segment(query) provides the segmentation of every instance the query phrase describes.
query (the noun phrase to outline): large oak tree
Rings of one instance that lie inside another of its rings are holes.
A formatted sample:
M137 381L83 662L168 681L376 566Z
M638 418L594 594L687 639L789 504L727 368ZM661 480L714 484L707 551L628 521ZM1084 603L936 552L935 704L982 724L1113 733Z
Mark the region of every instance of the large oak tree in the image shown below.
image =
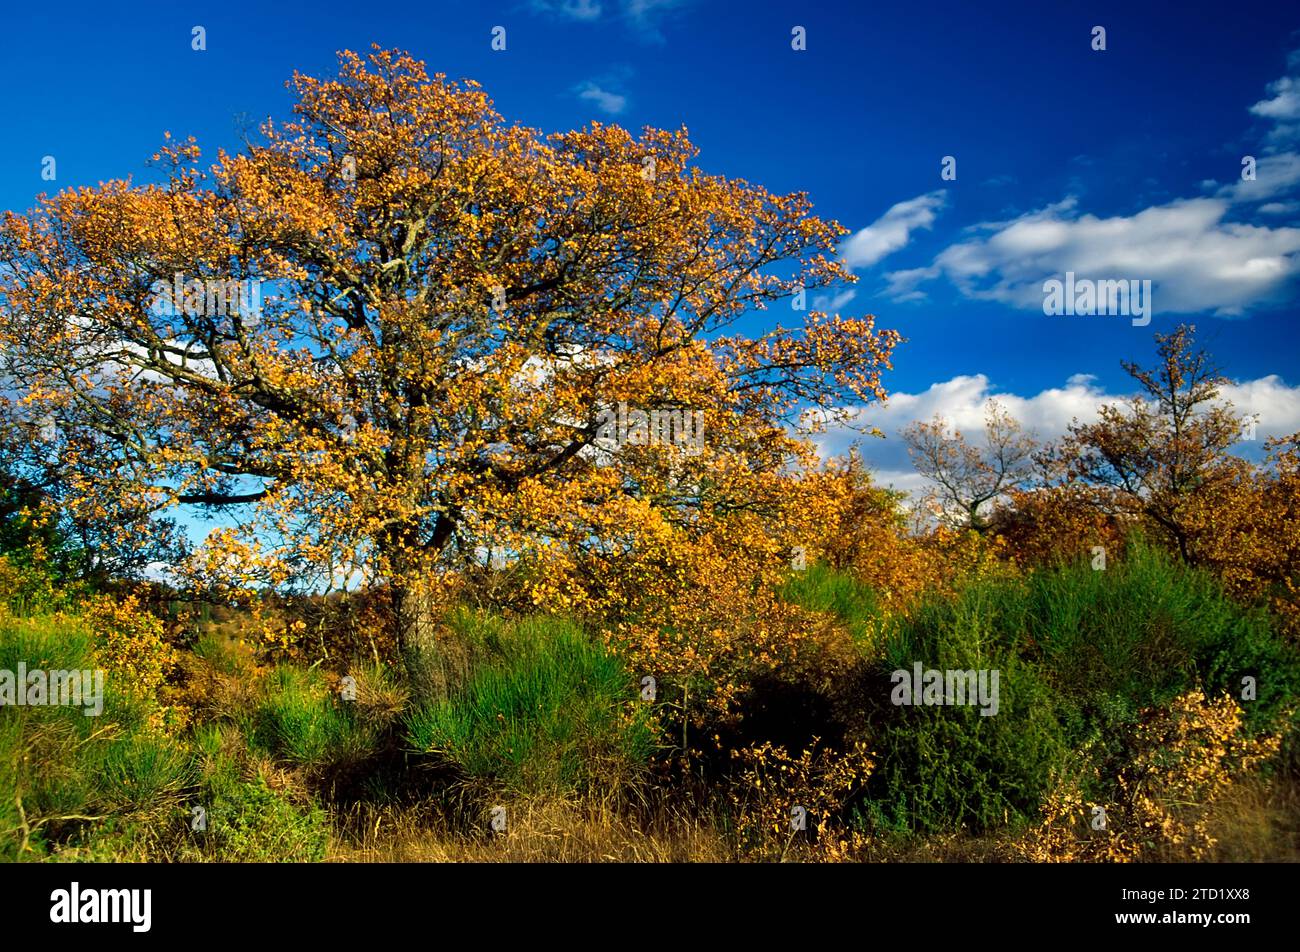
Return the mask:
M228 523L183 564L195 579L248 586L363 580L395 594L395 623L408 649L428 645L436 580L457 563L495 552L612 550L649 526L687 527L728 512L780 513L779 488L808 449L786 426L812 407L827 411L881 397L880 379L898 335L873 329L874 320L791 310L795 325L748 337L731 332L742 315L851 277L834 257L843 228L812 216L806 194L774 195L756 185L701 171L686 133L647 129L638 137L608 124L552 135L504 122L475 82L450 82L404 53L376 49L366 57L343 52L337 78L293 77L295 119L264 124L256 141L205 166L194 141L171 142L155 156L156 182L115 181L45 197L28 215L6 214L0 234L0 334L8 383L7 416L28 421L71 513L123 527L123 544L136 540L142 520L186 505L223 509ZM601 414L621 403L636 409L702 411L704 449L688 453L670 445L613 446L600 433ZM165 289L191 281L260 283L261 309L167 306Z

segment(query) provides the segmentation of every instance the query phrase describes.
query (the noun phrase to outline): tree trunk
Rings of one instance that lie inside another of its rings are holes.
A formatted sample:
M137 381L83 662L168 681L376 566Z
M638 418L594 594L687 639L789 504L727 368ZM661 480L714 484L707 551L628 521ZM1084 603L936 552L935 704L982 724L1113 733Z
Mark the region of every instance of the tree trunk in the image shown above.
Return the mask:
M412 698L418 705L445 699L448 688L445 669L438 647L436 619L432 596L421 586L417 584L397 588L394 606L396 630Z
M447 699L449 686L445 661L438 644L437 608L429 575L434 569L431 558L441 551L451 537L454 523L445 516L439 519L428 542L418 549L410 543L413 532L404 533L399 537L406 543L397 549L406 553L418 551L426 557L414 560L403 559L399 561L400 570L395 573L393 609L397 640L401 650L412 698L418 704Z

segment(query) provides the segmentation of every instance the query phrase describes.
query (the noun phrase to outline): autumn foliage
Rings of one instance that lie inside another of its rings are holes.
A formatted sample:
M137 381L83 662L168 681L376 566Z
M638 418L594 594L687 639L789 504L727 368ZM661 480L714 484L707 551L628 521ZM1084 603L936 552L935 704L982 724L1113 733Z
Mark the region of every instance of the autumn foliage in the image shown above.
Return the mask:
M282 832L293 858L320 859L328 842L362 842L399 808L466 844L498 798L530 817L579 814L621 830L691 815L722 857L844 859L900 856L921 837L960 838L995 857L1076 860L1212 855L1217 840L1207 815L1240 775L1282 785L1293 770L1300 614L1300 442L1274 439L1260 464L1237 454L1243 422L1219 397L1226 380L1184 326L1158 338L1157 366L1126 365L1138 392L1046 444L995 402L980 434L921 420L899 434L933 491L913 498L877 485L860 448L821 459L812 438L885 394L898 334L864 317L784 308L814 290L855 280L836 256L844 228L815 216L809 199L703 171L687 132L593 125L552 135L505 121L476 83L431 74L407 53L377 49L340 55L336 77L293 76L294 111L233 154L167 138L148 177L68 190L0 223L0 346L8 388L1 400L0 650L53 652L109 670L115 732L93 735L47 711L34 727L0 710L0 741L21 752L0 784L23 808L0 841L15 857L261 859ZM1001 671L1005 696L997 716L891 702L890 677L914 664ZM117 825L59 819L60 797L32 766L29 749L89 777L104 738L115 770L75 788ZM190 794L218 804L222 834L200 844L176 835L177 809ZM1086 812L1106 798L1113 832L1093 837ZM182 529L198 515L215 520L199 541ZM742 320L764 310L764 331L742 334Z

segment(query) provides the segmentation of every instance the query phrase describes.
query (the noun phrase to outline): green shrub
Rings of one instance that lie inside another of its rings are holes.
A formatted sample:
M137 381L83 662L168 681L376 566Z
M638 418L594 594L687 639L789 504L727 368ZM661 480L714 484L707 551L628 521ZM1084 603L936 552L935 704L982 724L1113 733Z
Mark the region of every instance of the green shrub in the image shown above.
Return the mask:
M877 706L879 765L871 786L873 804L866 810L884 826L914 830L983 829L1031 815L1042 798L1054 770L1099 766L1103 780L1123 758L1122 740L1142 709L1165 704L1198 685L1213 697L1225 692L1240 699L1243 676L1257 678L1258 700L1244 702L1248 724L1255 730L1276 729L1287 703L1300 689L1300 665L1294 652L1270 628L1267 616L1233 602L1209 573L1180 564L1164 552L1137 542L1104 570L1094 571L1088 561L1035 571L1026 576L973 580L951 597L931 595L889 631L881 674L921 661L926 669L1000 669L1001 706L997 716L981 717L975 708Z
M126 825L156 820L174 813L192 781L187 755L170 739L148 728L150 705L109 678L104 681L104 706L100 716L86 716L84 706L47 705L0 708L0 852L9 859L41 858L56 845L81 844L103 823ZM21 619L3 615L0 619L0 669L15 670L21 661L31 670L75 670L96 668L88 635L65 617Z
M372 733L357 715L353 705L331 694L318 670L281 665L271 673L262 689L262 696L248 721L248 738L252 747L291 764L311 769L334 767L361 759L369 752L375 739Z
M589 790L599 782L616 784L642 768L653 750L655 736L647 708L638 700L634 681L614 657L571 622L544 617L528 618L512 624L489 617L461 615L453 620L458 635L471 643L471 653L485 658L450 699L421 707L407 716L408 741L418 750L436 754L469 778L517 793L560 793Z
M318 862L324 858L329 842L329 828L326 814L315 804L300 805L291 801L287 795L269 788L264 778L259 776L248 782L225 785L214 791L206 811L206 831L191 831L192 846L184 858L198 858L223 862Z
M891 672L902 669L910 676L917 661L926 670L998 671L996 715L983 715L979 706L941 706L876 704L874 746L879 759L871 784L873 813L880 825L893 830L931 831L963 829L980 831L1033 816L1054 774L1069 754L1054 699L1040 671L1017 655L1015 642L999 627L998 604L1007 582L986 580L971 583L954 598L931 596L889 632L874 697L890 698L894 688Z

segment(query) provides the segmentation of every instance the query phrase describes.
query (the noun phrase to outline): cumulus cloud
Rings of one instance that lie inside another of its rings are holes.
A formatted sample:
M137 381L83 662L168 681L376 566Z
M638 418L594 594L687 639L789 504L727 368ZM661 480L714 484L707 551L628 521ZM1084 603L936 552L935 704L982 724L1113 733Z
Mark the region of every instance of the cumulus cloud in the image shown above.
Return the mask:
M1044 280L1073 271L1077 278L1152 280L1154 288L1154 310L1158 313L1214 312L1232 316L1281 298L1290 280L1300 273L1300 229L1247 224L1225 220L1231 204L1226 198L1183 199L1130 215L1104 218L1078 212L1076 199L1071 198L1004 223L984 223L971 230L982 235L950 246L936 257L931 267L886 275L896 297L913 292L919 282L945 274L965 296L1031 309L1042 309Z
M1155 313L1211 313L1230 317L1284 301L1300 268L1300 229L1284 225L1284 217L1295 213L1300 185L1300 154L1287 146L1300 140L1300 50L1289 58L1287 75L1267 85L1267 96L1248 109L1269 124L1266 141L1255 162L1255 178L1221 185L1213 181L1202 182L1206 197L1177 199L1129 214L1103 217L1081 211L1075 195L1005 222L984 222L969 229L970 236L945 248L928 266L888 272L886 293L899 302L925 296L920 285L944 276L965 296L1038 311L1044 303L1043 282L1072 271L1079 280L1152 280ZM885 249L875 260L906 242L906 231L891 244L883 234L864 244L866 250ZM1239 217L1252 212L1270 217L1272 224L1244 223Z
M867 268L907 245L913 232L919 229L929 229L946 203L946 192L935 191L896 204L870 225L854 233L843 245L840 256L849 268Z
M962 432L969 442L981 443L987 403L994 398L1042 443L1064 436L1071 421L1094 422L1102 405L1131 399L1129 393L1110 393L1097 386L1094 375L1073 374L1061 385L1030 395L996 392L987 374L959 375L916 393L894 392L885 404L874 404L854 410L854 427L877 427L885 438L865 438L853 428L833 425L816 439L822 456L842 454L852 442L859 439L863 457L873 470L877 483L908 491L925 490L925 481L914 471L899 431L915 421L928 421L939 415ZM1257 414L1256 442L1239 445L1243 455L1258 456L1266 439L1300 431L1300 386L1289 386L1276 374L1223 386L1219 395L1241 415Z

